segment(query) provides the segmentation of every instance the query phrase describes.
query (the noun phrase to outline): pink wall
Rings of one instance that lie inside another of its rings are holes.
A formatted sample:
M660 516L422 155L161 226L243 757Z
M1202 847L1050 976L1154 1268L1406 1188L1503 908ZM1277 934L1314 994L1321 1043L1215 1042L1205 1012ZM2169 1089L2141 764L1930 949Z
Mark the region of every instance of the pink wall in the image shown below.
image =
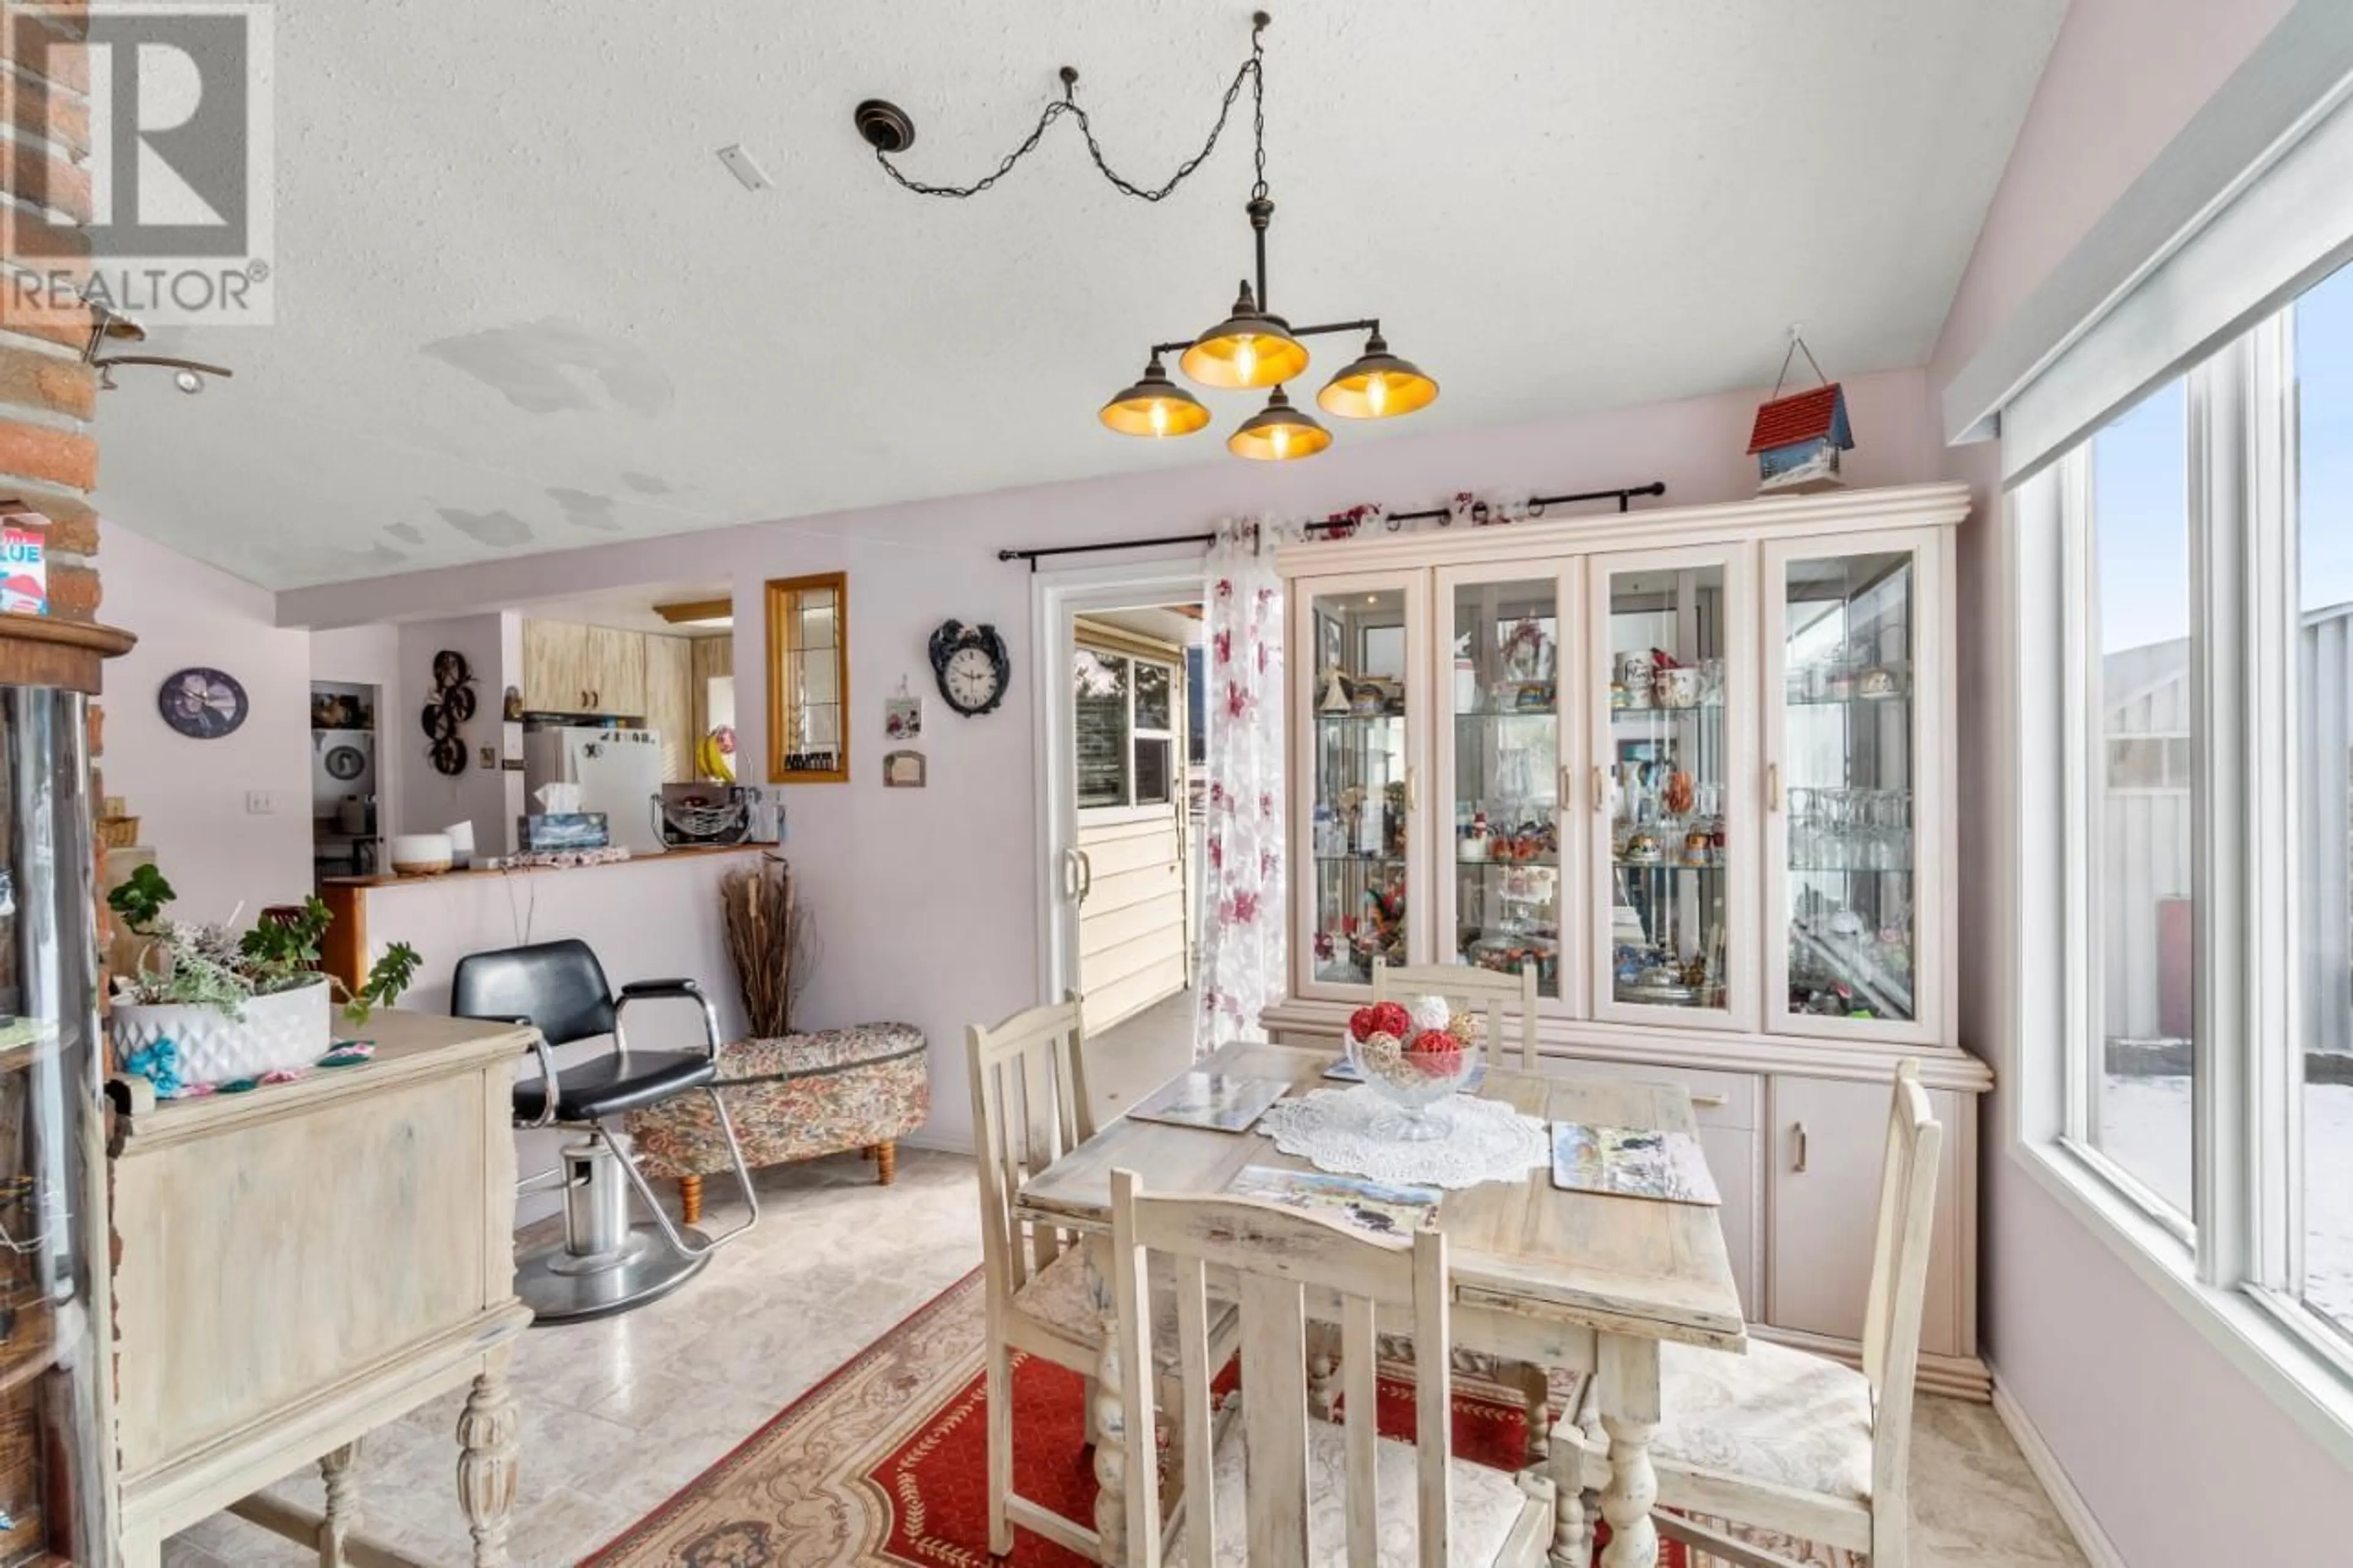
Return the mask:
M826 945L807 1009L817 1023L900 1018L923 1027L932 1043L935 1100L931 1139L958 1144L970 1137L961 1028L1035 1002L1039 923L1029 572L994 558L997 548L1201 531L1221 516L1261 510L1314 516L1362 500L1422 507L1466 487L1500 499L1665 479L1668 505L1727 500L1754 494L1754 468L1744 449L1757 394L1739 394L1467 433L1351 441L1314 463L1273 472L1208 452L1196 468L865 510L287 593L280 609L288 623L330 626L415 613L449 614L553 596L732 573L736 589L737 727L754 778L765 757L762 581L840 568L850 574L852 784L789 789L786 853L801 876ZM983 719L959 719L934 698L927 709L928 788L885 791L880 784L881 701L905 677L915 691L933 691L924 647L930 628L947 616L997 625L1010 645L1015 684L1002 710ZM1924 376L1906 371L1859 379L1848 388L1859 445L1849 470L1857 484L1893 484L1934 477L1937 457ZM603 902L610 893L584 878L565 896ZM663 911L636 908L596 915L658 922Z
M104 787L142 818L142 841L157 850L159 867L179 894L175 913L190 920L225 920L242 903L248 921L264 904L300 900L311 887L308 633L277 626L272 595L111 524L105 542L104 618L138 635L139 644L106 668ZM248 692L250 713L240 730L223 739L196 742L172 731L160 716L155 697L166 675L193 665L215 667L235 677ZM274 795L274 815L248 815L246 795L255 790Z
M1980 1224L1985 1264L1981 1322L1988 1357L2126 1561L2139 1568L2341 1560L2348 1487L2343 1468L2024 1171L2010 1131L2011 1107L2000 1089L1986 1101ZM1930 363L1929 385L1941 391L2288 10L2287 0L2073 0ZM1999 531L1983 523L2000 480L1994 443L1948 450L1942 472L1976 487L1979 511L1960 538L1965 799L2000 799L2005 731L1995 637L1965 633L1999 625ZM1983 978L1963 988L1963 1038L1994 1065L1999 1084L2015 1059L1998 953L2003 935L1994 879L1963 879L1962 941L1965 973ZM1991 812L1964 812L1963 864L1996 866L2008 857ZM2228 1507L2222 1500L2256 1498L2257 1507Z

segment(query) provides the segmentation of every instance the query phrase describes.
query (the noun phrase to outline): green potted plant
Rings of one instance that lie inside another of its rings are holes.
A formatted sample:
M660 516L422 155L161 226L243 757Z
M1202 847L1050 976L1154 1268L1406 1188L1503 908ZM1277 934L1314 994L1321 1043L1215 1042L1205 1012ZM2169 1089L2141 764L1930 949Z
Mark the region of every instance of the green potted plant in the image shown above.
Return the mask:
M108 894L108 904L126 929L145 941L134 973L115 976L108 1026L118 1062L145 1061L142 1072L163 1091L222 1083L310 1066L327 1055L332 1045L332 997L339 984L313 968L332 914L315 895L290 918L261 921L240 933L227 925L171 921L163 911L176 895L153 865L142 867ZM362 987L346 1000L345 1017L363 1025L376 1005L390 1005L413 980L420 957L410 944L396 942L375 962Z

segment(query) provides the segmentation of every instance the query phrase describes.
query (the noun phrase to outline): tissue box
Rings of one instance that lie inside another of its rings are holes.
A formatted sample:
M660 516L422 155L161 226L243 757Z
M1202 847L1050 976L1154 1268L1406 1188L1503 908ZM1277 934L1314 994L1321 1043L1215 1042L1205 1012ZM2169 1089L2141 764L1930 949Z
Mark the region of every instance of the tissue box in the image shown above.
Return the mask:
M11 522L0 528L0 613L43 615L47 613L45 537L39 531Z
M533 853L607 847L609 841L607 813L530 814L519 819L518 847L522 852Z

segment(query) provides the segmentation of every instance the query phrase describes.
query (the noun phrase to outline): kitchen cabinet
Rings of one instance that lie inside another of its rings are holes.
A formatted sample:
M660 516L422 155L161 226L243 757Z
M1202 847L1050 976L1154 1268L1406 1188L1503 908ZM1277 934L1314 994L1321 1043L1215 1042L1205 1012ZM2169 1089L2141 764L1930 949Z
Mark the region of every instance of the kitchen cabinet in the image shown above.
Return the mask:
M1771 1080L1773 1140L1768 1173L1773 1254L1803 1265L1775 1269L1767 1320L1778 1328L1846 1342L1859 1338L1866 1308L1890 1102L1889 1091L1882 1084L1778 1075ZM1963 1353L1960 1262L1968 1194L1960 1187L1963 1138L1958 1123L1974 1110L1973 1098L1947 1091L1929 1092L1936 1119L1947 1130L1937 1176L1936 1205L1921 1332L1923 1352L1949 1356Z
M647 712L646 636L617 629L527 618L522 623L523 679L521 683L528 710L542 712L585 713L644 718Z
M1723 1104L1701 1112L1702 1141L1725 1197L1725 1231L1746 1304L1762 1331L1850 1356L1863 1311L1877 1177L1894 1068L1915 1058L1947 1130L1922 1376L1924 1386L1983 1396L1990 1384L1974 1343L1976 1109L1993 1075L1959 1046L1953 550L1970 501L1966 486L1925 485L1461 528L1374 529L1280 549L1289 604L1292 976L1261 1021L1278 1038L1331 1045L1369 991L1372 960L1535 969L1546 1065L1679 1080Z
M692 715L692 649L690 638L649 634L642 638L645 695L643 715L647 727L660 734L665 782L684 783L693 780L692 761L697 736Z

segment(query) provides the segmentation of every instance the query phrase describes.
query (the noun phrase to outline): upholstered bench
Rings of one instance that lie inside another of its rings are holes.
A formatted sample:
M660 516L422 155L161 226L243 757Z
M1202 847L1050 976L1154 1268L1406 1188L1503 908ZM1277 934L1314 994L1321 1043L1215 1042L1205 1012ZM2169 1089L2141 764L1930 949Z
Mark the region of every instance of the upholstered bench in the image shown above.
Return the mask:
M926 1043L921 1031L906 1024L882 1023L743 1041L721 1047L718 1087L748 1164L762 1167L862 1148L877 1163L880 1183L889 1184L895 1175L895 1141L923 1125L930 1109ZM647 1174L678 1178L687 1222L700 1220L702 1177L731 1169L708 1095L692 1095L629 1115L627 1126Z

